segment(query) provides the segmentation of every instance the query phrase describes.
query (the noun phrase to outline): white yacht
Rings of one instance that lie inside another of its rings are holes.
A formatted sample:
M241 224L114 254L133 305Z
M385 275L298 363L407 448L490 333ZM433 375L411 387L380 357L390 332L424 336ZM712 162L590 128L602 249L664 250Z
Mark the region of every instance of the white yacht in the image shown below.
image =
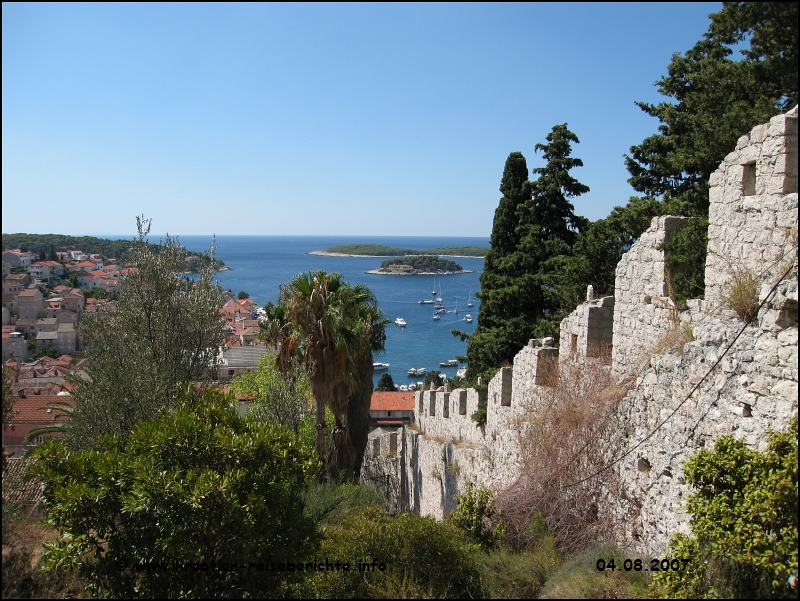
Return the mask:
M411 368L408 370L408 374L409 376L413 376L420 375L417 373L417 369L413 368Z
M433 316L433 320L440 320L440 316L439 316L438 312L434 312Z
M473 320L472 316L470 314L466 314L468 315L465 315L464 320L469 323L471 323Z
M402 317L398 317L395 321L395 324L401 327L405 327L406 326L406 322Z
M387 363L375 362L374 361L373 366L374 371L379 371L387 369L387 368L391 365Z
M443 362L441 362L438 364L442 367L455 367L458 365L458 361L455 359L450 359L452 360L447 360Z
M419 299L419 304L433 304L435 300L431 299L421 299L420 301Z

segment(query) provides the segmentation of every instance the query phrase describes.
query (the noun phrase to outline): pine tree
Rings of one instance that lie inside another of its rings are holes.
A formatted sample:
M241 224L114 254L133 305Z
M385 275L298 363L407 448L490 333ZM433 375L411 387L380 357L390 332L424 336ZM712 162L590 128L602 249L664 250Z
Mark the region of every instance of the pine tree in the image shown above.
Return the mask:
M575 215L573 206L569 200L590 190L570 175L569 170L582 165L582 160L571 157L571 142L578 142L578 137L564 124L555 126L546 138L547 144L537 144L535 149L543 152L547 165L533 170L539 177L532 183L527 180L527 165L521 153L512 153L507 160L500 188L504 195L496 211L491 239L491 248L487 253L481 278L479 322L475 332L470 336L467 351L469 379L490 375L492 370L510 362L532 336L552 334L552 319L558 313L559 305L548 285L553 276L547 269L551 258L568 253L578 235L587 225L587 220Z

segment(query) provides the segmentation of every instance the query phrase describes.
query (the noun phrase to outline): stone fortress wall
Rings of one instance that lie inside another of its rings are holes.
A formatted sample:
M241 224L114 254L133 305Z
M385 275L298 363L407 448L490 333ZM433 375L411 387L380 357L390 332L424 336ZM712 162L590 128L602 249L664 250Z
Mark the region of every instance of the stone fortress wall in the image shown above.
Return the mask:
M765 299L796 255L797 237L797 108L751 130L712 176L706 298L678 307L671 299L661 243L687 223L684 217L658 216L618 264L615 296L595 300L592 295L561 323L561 349L554 348L552 339L532 340L514 359L513 368L502 368L488 385L486 425L480 427L470 419L478 404L480 392L471 389L418 391L412 427L372 437L363 469L364 480L381 483L393 511L408 511L445 519L468 482L500 492L520 476L520 437L527 437L526 421L537 408L537 399L554 381L555 365L611 356L610 369L617 379L634 378L631 391L618 403L606 435L616 463L612 467L634 512L611 495L598 498L598 514L619 524L616 537L622 547L659 558L673 532L689 533L689 516L680 508L690 490L683 480L683 463L700 448L710 446L720 435L733 434L755 449L764 450L768 429L784 429L797 411L798 379L797 340L797 267L779 284L752 324L743 331L716 368L711 369L744 325L721 301L736 274L747 268L762 281L760 301ZM678 330L692 335L680 352L664 352L662 342Z

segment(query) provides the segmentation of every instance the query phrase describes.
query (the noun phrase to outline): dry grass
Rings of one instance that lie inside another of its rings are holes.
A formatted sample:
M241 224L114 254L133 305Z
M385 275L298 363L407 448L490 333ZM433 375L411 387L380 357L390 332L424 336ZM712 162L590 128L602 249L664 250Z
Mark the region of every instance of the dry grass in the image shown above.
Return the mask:
M752 273L749 269L742 267L736 269L732 279L728 286L727 290L723 295L723 300L727 306L735 312L741 320L746 321L754 318L758 311L759 305L759 290L761 283L761 278Z
M676 324L676 326L668 331L661 337L652 350L653 354L663 354L668 353L678 355L682 355L685 344L694 340L693 330L689 324Z
M530 402L530 411L519 422L522 474L514 485L497 497L496 502L510 523L510 543L519 548L536 544L537 534L530 527L538 512L544 520L548 530L554 532L559 549L570 555L609 537L610 526L598 517L598 500L618 489L613 470L607 470L600 475L581 482L604 466L613 450L607 433L615 407L630 389L630 383L616 384L603 358L573 363L561 363L558 375L558 386L550 388L539 387Z

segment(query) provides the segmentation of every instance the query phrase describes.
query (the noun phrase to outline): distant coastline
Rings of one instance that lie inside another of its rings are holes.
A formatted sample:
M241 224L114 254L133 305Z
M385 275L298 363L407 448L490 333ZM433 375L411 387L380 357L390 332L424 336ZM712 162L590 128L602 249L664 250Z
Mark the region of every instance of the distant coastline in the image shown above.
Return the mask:
M347 244L335 246L324 250L311 251L307 254L322 256L351 257L392 258L431 255L464 258L483 258L490 248L478 246L465 246L441 247L419 250L393 247L377 244Z
M378 255L356 254L352 254L331 252L323 250L317 251L310 251L305 254L320 256L340 257L363 258L391 258L407 256L419 256L417 255ZM439 256L458 258L484 258L481 256L449 254L439 253Z
M472 270L442 271L422 271L406 272L388 271L380 269L369 270L364 273L368 274L398 276L404 276L425 275L429 276L436 275L440 276L449 275L455 275L475 272Z

